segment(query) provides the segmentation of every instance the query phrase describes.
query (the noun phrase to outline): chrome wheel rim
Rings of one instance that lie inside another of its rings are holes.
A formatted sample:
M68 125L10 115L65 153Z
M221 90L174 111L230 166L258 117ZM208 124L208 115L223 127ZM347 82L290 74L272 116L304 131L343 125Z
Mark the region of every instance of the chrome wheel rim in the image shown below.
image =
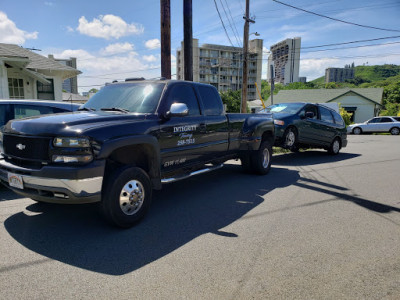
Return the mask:
M391 130L391 134L394 135L398 135L399 133L399 129L398 128L394 128Z
M289 146L290 147L294 145L295 141L295 136L294 132L290 130L287 134L286 137L286 146Z
M145 192L142 183L136 180L131 180L125 184L121 191L119 201L120 207L123 213L127 215L133 215L139 211L143 204L145 196Z
M264 169L268 167L269 166L270 158L269 151L266 147L263 151L262 156L263 154L263 160L262 164Z
M332 149L334 153L338 153L340 149L340 144L338 140L336 140L333 142Z

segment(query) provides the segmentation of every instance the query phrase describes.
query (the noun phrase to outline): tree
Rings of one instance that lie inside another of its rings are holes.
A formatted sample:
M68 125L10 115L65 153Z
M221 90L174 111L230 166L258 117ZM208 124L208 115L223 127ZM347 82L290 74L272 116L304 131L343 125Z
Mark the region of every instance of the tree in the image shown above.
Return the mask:
M225 104L227 108L227 112L234 113L238 113L240 112L241 102L241 90L233 91L229 90L231 91L221 92L220 93L220 94L223 104Z
M97 90L99 89L93 88L89 90L89 93L96 93L99 91Z

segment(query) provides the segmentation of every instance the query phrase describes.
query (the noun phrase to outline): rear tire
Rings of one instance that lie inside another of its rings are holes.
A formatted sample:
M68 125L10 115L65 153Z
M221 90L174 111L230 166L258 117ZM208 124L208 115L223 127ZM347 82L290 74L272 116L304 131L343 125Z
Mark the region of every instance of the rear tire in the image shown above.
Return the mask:
M118 227L127 228L131 227L137 223L143 218L150 206L152 195L151 181L146 173L142 169L135 167L123 167L115 170L107 180L105 183L101 204L104 215L108 222Z
M399 135L400 131L400 129L398 127L394 127L390 129L390 133L393 135Z
M260 175L264 175L268 173L271 167L272 151L272 144L268 141L267 140L262 142L259 149L251 154L251 167L253 172Z
M335 138L332 142L328 150L328 153L332 155L337 155L339 152L341 148L341 143L339 138Z

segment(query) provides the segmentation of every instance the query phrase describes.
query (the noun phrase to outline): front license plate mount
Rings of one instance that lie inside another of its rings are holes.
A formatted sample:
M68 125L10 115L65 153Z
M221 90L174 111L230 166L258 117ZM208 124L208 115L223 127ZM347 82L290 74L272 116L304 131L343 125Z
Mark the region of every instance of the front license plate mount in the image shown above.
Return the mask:
M10 186L13 187L20 189L24 189L23 181L22 176L14 173L8 173L8 181Z

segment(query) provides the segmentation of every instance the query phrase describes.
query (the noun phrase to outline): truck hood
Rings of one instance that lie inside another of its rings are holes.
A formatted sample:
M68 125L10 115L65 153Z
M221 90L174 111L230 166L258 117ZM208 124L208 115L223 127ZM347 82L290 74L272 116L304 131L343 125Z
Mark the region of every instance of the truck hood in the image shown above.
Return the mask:
M115 124L134 123L146 119L146 115L140 114L128 114L117 112L110 112L97 111L93 112L79 112L55 114L32 117L19 120L12 120L7 123L3 131L7 133L13 133L26 135L47 136L53 136L58 134L75 136L76 135L83 135L89 130L105 126L109 126Z

